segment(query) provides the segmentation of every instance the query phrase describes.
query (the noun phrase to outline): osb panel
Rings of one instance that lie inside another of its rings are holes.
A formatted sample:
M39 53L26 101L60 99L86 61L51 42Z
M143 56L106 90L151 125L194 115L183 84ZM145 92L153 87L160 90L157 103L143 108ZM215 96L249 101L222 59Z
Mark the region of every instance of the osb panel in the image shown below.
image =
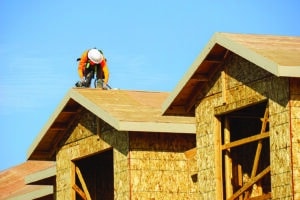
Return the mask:
M129 197L130 186L129 184L128 161L127 157L128 149L128 132L118 132L106 124L91 113L87 111L84 111L76 127L75 126L70 135L62 146L57 154L57 199L71 199L71 195L73 191L71 183L71 174L72 160L80 159L111 148L114 147L113 152L114 179L115 199L127 199L124 197Z
M75 129L65 142L66 144L75 142L83 138L91 136L96 133L97 127L97 123L96 119L97 119L95 115L86 110L84 110L80 113L81 117Z
M130 166L132 199L188 199L187 196L191 199L196 199L197 195L197 188L191 176L192 172L185 157L184 152L195 147L195 135L183 134L144 133L130 133Z
M300 199L300 79L298 78L291 78L290 81L290 95L291 101L290 99L291 113L291 122L292 148L292 161L293 173L294 195L294 199Z
M236 55L231 54L225 62L223 68L226 74L225 81L226 95L223 97L222 88L222 82L221 75L218 71L204 89L203 94L207 95L201 98L199 104L196 108L196 117L197 127L196 131L197 143L197 151L199 171L198 175L199 183L199 188L201 199L216 199L216 168L221 166L216 166L215 159L214 145L215 123L213 123L216 119L214 114L224 114L251 105L256 102L260 102L269 98L270 117L269 115L270 125L271 165L272 183L272 197L277 199L279 193L273 191L274 190L284 186L285 191L280 191L280 197L290 198L291 193L291 171L289 121L289 112L288 108L289 96L289 80L286 78L281 78L275 77L266 71Z

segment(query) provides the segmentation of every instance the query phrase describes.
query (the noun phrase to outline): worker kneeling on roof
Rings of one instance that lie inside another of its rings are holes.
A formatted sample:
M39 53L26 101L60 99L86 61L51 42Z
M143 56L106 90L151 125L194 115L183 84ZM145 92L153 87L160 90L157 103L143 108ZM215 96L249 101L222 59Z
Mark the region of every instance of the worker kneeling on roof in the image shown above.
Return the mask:
M109 77L109 71L107 65L107 61L105 57L104 56L102 51L95 48L84 51L81 57L82 58L76 59L79 60L78 69L78 74L80 78L80 82L79 80L75 85L78 87L90 87L91 83L91 81L94 77L96 75L95 87L98 88L107 89L107 85Z

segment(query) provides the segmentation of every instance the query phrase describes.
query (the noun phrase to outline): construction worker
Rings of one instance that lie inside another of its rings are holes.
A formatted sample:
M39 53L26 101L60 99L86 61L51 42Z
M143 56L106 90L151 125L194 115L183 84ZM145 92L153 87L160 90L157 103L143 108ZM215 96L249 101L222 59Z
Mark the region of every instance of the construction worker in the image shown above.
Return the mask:
M96 82L95 87L98 88L107 89L107 85L109 78L109 71L107 66L106 59L104 56L102 51L95 48L94 48L83 52L82 57L76 60L79 60L78 69L78 74L80 78L80 82L79 80L75 85L78 87L90 87L91 83L91 81L94 77L95 74L96 76Z

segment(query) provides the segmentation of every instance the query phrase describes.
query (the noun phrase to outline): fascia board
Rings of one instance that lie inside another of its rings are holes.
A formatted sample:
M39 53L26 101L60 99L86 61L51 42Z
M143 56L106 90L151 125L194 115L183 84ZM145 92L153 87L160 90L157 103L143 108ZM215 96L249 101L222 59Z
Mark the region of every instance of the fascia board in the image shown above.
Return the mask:
M36 190L20 195L14 196L10 198L6 199L9 200L18 200L31 199L35 199L43 197L49 195L53 194L54 191L53 186L42 186L42 187Z
M278 71L279 76L284 77L294 77L299 78L300 76L300 66L279 66Z
M80 94L76 92L72 93L71 94L71 98L72 98L79 103L84 107L104 121L109 124L114 128L119 131L139 131L154 132L187 133L195 133L195 125L193 124L167 123L151 122L139 122L121 121L113 117L108 113L104 110L100 108L92 102L86 99L85 97Z
M108 113L104 110L100 108L92 102L77 92L73 92L69 95L73 99L88 110L104 121L109 124L113 127L118 130L119 128L119 124L118 120L113 117Z
M122 131L133 131L150 132L154 132L173 133L182 133L195 134L196 132L196 128L195 124L186 124L172 123L168 123L148 122L129 122L121 121L120 124L119 130Z
M55 176L56 176L56 166L52 167L51 167L47 169L43 170L37 172L26 176L25 179L25 184L35 184L33 183L47 178L49 178Z

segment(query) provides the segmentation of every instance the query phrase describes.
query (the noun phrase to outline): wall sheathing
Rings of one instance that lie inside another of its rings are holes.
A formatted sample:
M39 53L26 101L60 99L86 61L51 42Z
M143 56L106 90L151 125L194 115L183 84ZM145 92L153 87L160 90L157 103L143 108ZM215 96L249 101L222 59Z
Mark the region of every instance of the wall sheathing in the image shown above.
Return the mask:
M74 175L74 161L113 148L114 194L114 199L118 200L135 199L151 199L155 200L164 199L197 199L197 180L191 176L195 173L195 164L193 164L193 160L187 161L184 152L196 146L195 134L146 133L126 132L121 132L117 131L88 111L82 111L81 117L70 131L70 135L63 143L57 154L57 199L74 199L75 193L72 187L74 180L72 182L72 172Z
M223 195L216 191L219 186L219 192L222 182L220 175L220 150L218 146L220 142L220 136L218 136L220 129L219 121L216 115L220 115L249 106L267 99L269 103L270 144L271 185L272 199L291 199L292 195L292 178L291 155L289 112L289 80L286 78L278 78L244 59L234 54L230 54L219 69L205 86L199 90L203 93L198 97L199 103L196 107L196 131L197 151L199 172L198 173L200 199L218 199ZM299 155L299 142L294 140L294 146L298 146L295 150ZM294 170L300 164L296 158L294 166ZM298 116L294 116L295 120L299 126L299 113ZM296 105L291 112L297 111ZM221 74L225 75L225 79ZM225 87L225 91L221 90Z
M292 157L293 177L293 183L294 187L293 189L294 195L294 199L300 199L300 78L292 78L294 79L290 79L290 96L291 116L291 134L292 140L291 138L292 150Z
M129 195L129 179L127 154L128 146L128 132L119 132L113 129L99 119L94 115L87 111L83 111L81 115L82 115L78 123L71 132L71 135L66 140L58 152L56 157L57 161L57 186L56 199L74 199L75 193L72 187L74 180L72 180L72 173L74 173L74 165L72 161L110 149L114 145L113 153L114 179L115 199L128 199Z
M187 160L184 154L185 151L195 147L195 135L191 134L181 134L159 133L136 133L130 132L130 163L131 189L131 199L144 199L159 200L168 199L172 200L177 199L179 200L184 199L197 199L197 195L196 185L193 181L189 173L189 168Z

